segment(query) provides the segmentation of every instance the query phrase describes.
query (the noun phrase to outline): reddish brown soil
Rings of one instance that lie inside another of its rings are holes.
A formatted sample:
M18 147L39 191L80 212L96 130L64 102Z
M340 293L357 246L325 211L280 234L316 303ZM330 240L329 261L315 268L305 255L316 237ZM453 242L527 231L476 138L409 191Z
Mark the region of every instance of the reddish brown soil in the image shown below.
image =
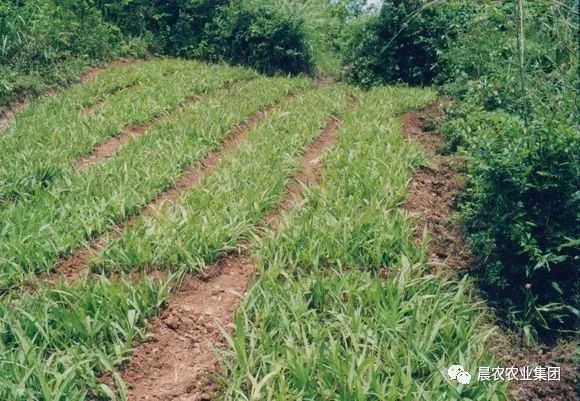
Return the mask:
M404 131L407 138L420 144L429 161L429 166L418 171L409 186L408 195L403 207L417 217L419 222L415 234L418 240L422 238L423 230L426 229L431 239L429 249L430 253L429 260L433 266L447 266L453 269L464 269L471 264L472 258L468 248L464 242L460 228L452 218L456 205L457 197L465 183L460 173L463 161L459 156L444 156L438 153L443 145L443 138L435 132L423 130L425 116L436 116L442 114L438 106L433 106L423 111L404 113Z
M225 257L208 269L209 275L206 279L192 278L174 293L169 302L169 307L161 316L150 321L148 329L153 339L138 347L122 375L131 391L129 401L197 401L214 399L219 393L219 387L212 378L221 372L214 348L226 346L221 329L231 330L231 325L235 311L246 290L256 267L250 256L239 254ZM319 179L321 170L320 159L322 152L334 143L339 119L331 118L318 139L308 146L300 160L301 169L290 182L280 208L268 216L265 223L274 228L283 210L289 210L300 201L305 185L312 185Z
M329 148L335 143L340 121L337 117L331 117L322 131L321 135L312 143L308 147L305 152L301 157L300 162L301 170L295 175L293 179L288 185L287 191L279 208L266 216L264 220L264 225L274 229L281 213L292 209L298 205L302 199L304 188L308 187L319 181L322 172L321 157L324 151Z
M295 96L291 95L269 107L252 115L245 123L238 126L228 136L222 144L221 148L215 151L208 153L203 160L200 167L196 165L190 166L173 187L162 193L147 207L147 213L152 213L165 207L172 205L175 199L179 198L182 194L198 185L204 177L212 172L225 153L230 153L239 147L243 142L247 133L250 131L274 109L279 104L283 101L286 101Z
M114 156L119 150L121 148L131 141L143 135L147 131L151 124L152 123L146 123L148 124L132 125L122 130L118 135L109 138L104 142L93 150L89 155L79 159L75 162L75 168L78 170L86 168L100 163Z
M522 343L513 335L506 334L505 342L500 348L500 354L506 366L560 366L561 372L561 381L518 381L511 386L510 391L514 401L580 401L580 371L578 363L578 356L575 349L578 345L578 341L563 341L555 346L527 345Z
M455 209L457 196L464 186L465 180L461 177L462 159L457 156L444 156L439 153L443 143L443 138L435 132L424 130L426 120L441 115L441 110L436 105L422 111L404 114L405 132L406 137L420 144L429 159L429 166L418 171L411 182L408 197L402 206L418 217L420 223L416 235L417 240L421 239L424 227L431 237L429 261L435 268L444 267L451 271L466 270L474 264L474 260L466 243L463 238L457 221L452 217ZM565 341L554 347L522 344L517 335L498 329L498 339L493 349L502 357L501 367L546 366L561 366L561 381L548 382L530 381L512 382L510 389L510 398L516 401L580 401L578 390L580 383L580 374L574 354L576 341ZM488 312L493 315L493 311Z
M131 58L121 58L123 59L118 59L108 63L102 66L90 68L90 69L81 75L80 82L82 83L86 82L94 77L99 74L109 69L132 64L136 63L140 61L139 59Z
M148 330L151 336L148 341L137 348L123 372L123 378L130 391L129 400L150 401L203 400L213 398L219 390L209 375L220 370L213 348L226 346L221 330L230 323L237 307L246 290L256 266L243 256L233 255L224 258L207 269L207 278L189 278L174 292L169 301L169 305L162 315L149 321Z
M13 104L5 110L0 110L0 133L7 129L10 124L14 121L15 117L15 113L16 113L24 109L28 106L28 101L22 101Z
M84 108L84 113L89 116L93 116L97 110L103 106L110 97L115 95L124 90L128 90L136 87L140 84L137 80L135 82L125 85L119 87L105 94L99 99L94 102L88 106Z

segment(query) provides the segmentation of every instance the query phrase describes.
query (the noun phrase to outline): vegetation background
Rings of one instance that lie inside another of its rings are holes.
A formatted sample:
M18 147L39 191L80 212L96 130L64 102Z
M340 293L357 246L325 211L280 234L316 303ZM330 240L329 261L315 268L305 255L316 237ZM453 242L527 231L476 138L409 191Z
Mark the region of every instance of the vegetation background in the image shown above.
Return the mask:
M551 340L576 329L579 316L579 247L580 207L579 174L578 32L579 6L576 0L390 0L369 4L364 0L120 0L0 0L0 106L77 80L86 67L121 57L145 57L152 54L204 59L249 65L266 74L308 74L347 80L367 88L382 84L438 85L441 92L452 99L441 127L449 152L460 152L466 157L469 182L459 204L465 228L479 262L476 271L483 291L506 319L529 337Z

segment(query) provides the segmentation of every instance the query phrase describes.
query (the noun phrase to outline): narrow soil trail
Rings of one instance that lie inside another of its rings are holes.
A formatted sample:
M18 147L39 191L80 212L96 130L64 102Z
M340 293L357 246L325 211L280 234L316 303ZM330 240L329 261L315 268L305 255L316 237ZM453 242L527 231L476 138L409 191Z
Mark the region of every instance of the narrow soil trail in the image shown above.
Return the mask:
M204 277L187 278L170 298L168 307L161 316L151 320L148 329L152 339L137 348L122 375L130 391L129 401L197 401L213 399L219 392L219 385L211 378L220 372L214 348L226 346L221 330L231 325L234 314L247 288L256 267L251 255L240 253L226 256L208 268ZM335 116L328 121L320 136L308 146L300 159L300 170L291 179L280 207L265 218L264 225L275 228L283 211L289 210L299 203L305 188L319 181L322 167L319 160L324 151L335 144L339 121Z
M424 226L432 239L429 245L429 261L433 268L448 269L451 275L459 271L464 274L472 269L477 264L462 234L459 222L451 218L456 209L457 198L466 183L461 173L465 161L457 155L441 155L440 151L444 144L443 137L436 132L428 130L425 120L442 115L442 110L436 104L424 110L403 114L405 136L410 140L418 143L428 157L429 167L418 170L409 186L408 196L402 207L420 218L415 235L417 240L421 240ZM574 361L576 340L563 341L553 346L526 344L513 332L498 328L491 352L496 353L501 359L497 366L510 367L561 366L561 381L524 381L512 382L509 394L514 401L573 401L580 399L574 383L580 383L580 373ZM493 316L489 323L495 325L500 319L491 308L487 311Z
M0 133L4 132L15 119L15 114L20 111L25 109L28 105L28 101L20 101L9 106L7 109L0 111Z
M41 276L42 281L55 282L62 278L68 281L72 281L89 273L88 262L92 255L99 250L109 237L120 235L126 226L134 224L138 216L151 215L172 204L181 194L198 186L204 177L211 173L224 154L231 152L242 144L247 133L273 110L283 102L290 100L298 94L294 93L284 97L272 105L250 116L246 122L235 127L222 143L220 148L209 153L205 156L201 163L190 166L176 182L173 186L160 193L154 200L144 207L128 220L120 223L106 232L94 239L88 247L79 248L70 255L62 258L56 263L52 272Z
M17 113L27 108L30 100L28 97L23 100L17 101L4 108L0 108L0 134L4 132L14 121ZM109 69L125 65L133 64L139 61L138 59L130 58L123 58L109 63L103 66L95 67L91 68L80 76L79 82L84 83L101 73ZM43 96L52 97L58 93L57 89L52 88L47 90ZM84 110L90 110L93 106L92 104ZM98 103L102 100L98 99L94 104Z
M427 229L431 239L429 261L431 265L447 267L454 270L465 269L472 264L472 256L464 240L459 226L452 218L457 202L457 197L465 184L465 180L459 172L464 163L463 159L454 155L441 155L440 151L444 144L443 137L434 131L426 130L425 118L441 116L442 112L438 105L434 105L424 110L406 113L402 116L404 123L404 131L406 138L419 144L428 159L429 166L416 172L408 188L408 195L402 207L419 218L419 222L415 234L416 240L421 240L423 233L423 227Z
M79 159L77 159L74 166L76 170L81 170L95 165L101 163L115 155L120 149L131 141L136 139L143 135L153 123L153 121L147 123L132 125L124 129L117 135L109 138L104 142L98 146L88 155Z
M93 116L98 109L104 105L109 98L115 95L124 90L130 90L138 87L142 83L137 80L131 83L124 85L122 85L107 93L102 95L102 96L91 104L87 106L83 109L84 113L88 116Z
M204 99L202 95L187 96L172 107L165 113L151 118L146 122L141 124L134 124L126 127L117 134L107 139L95 148L87 155L76 160L75 167L78 171L103 162L110 158L115 156L118 151L132 141L137 139L145 134L152 125L171 119L174 114L186 105L198 102ZM239 83L248 80L244 79L240 79L227 83L215 90L227 90ZM87 112L92 112L92 109Z

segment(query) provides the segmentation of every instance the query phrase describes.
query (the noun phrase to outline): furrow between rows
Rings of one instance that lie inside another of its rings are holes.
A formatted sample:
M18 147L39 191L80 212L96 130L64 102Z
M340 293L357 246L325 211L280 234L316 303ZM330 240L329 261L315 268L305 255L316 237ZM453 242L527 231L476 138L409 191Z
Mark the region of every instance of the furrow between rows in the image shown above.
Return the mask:
M176 107L160 117L158 116L153 117L148 121L144 123L134 124L124 128L116 135L110 137L91 151L88 155L77 159L74 165L76 170L81 170L98 164L114 156L119 150L130 142L139 138L145 134L152 126L163 121L168 121L178 109L188 103L193 103L201 100L203 96L190 96L175 106ZM224 86L224 88L230 87L234 84L240 81L235 81Z
M233 128L247 120L247 116L275 102L282 97L312 85L308 79L261 78L236 85L230 89L222 89L196 103L185 107L169 120L160 122L138 141L133 141L119 150L114 158L72 174L70 178L52 186L49 190L37 194L32 201L13 205L0 213L0 285L5 289L23 279L27 273L39 273L51 268L59 259L59 255L69 255L120 222L128 220L156 198L162 192L176 183L189 166L200 162L208 152L215 150Z
M0 110L0 134L7 130L11 124L15 121L19 113L28 108L29 104L28 100L22 100L12 104L8 107ZM113 69L117 69L122 66L126 66L137 63L138 59L121 59L107 64L103 66L91 68L80 77L79 82L82 84L94 79L100 74ZM87 99L89 105L84 107L87 109L91 108L94 104L101 102L107 95L111 95L122 89L136 84L137 80L131 80L118 86L110 87L104 86L101 93L97 93L96 97ZM41 101L46 99L46 97L53 97L57 93L55 89L49 89L46 93L44 98L41 98Z
M255 73L241 68L230 68L219 70L215 67L193 62L182 62L167 70L163 62L158 62L146 66L138 73L127 73L128 79L106 84L111 91L125 85L112 96L106 96L104 101L88 116L82 109L87 99L93 100L102 98L103 92L95 89L92 81L84 93L84 84L64 92L52 102L40 103L33 108L14 125L8 134L0 138L0 160L9 160L9 163L0 163L0 209L18 200L27 201L60 180L66 180L80 163L78 159L90 160L93 152L109 140L130 127L146 125L174 111L187 99L209 93L234 82L258 77ZM126 86L130 82L137 82L134 86Z

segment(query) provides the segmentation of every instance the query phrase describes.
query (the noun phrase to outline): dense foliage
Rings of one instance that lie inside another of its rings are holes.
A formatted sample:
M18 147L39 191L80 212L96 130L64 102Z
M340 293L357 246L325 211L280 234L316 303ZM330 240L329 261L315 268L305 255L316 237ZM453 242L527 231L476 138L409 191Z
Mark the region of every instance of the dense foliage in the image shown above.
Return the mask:
M308 1L278 0L270 2L254 0L126 0L121 2L110 0L72 0L64 2L53 0L0 0L0 107L23 95L43 93L49 87L67 84L75 80L88 65L123 56L138 56L151 53L190 58L202 58L248 65L267 73L309 73L338 74L340 70L340 55L347 24L364 10L364 0L312 0Z
M460 202L466 229L480 259L482 288L507 311L511 321L523 326L530 335L571 328L578 319L578 228L580 224L579 166L578 43L578 1L518 0L505 1L435 0L386 0L375 13L361 0L277 0L268 2L259 0L69 0L0 0L0 106L25 93L40 93L50 86L65 84L77 78L87 65L123 55L152 53L219 60L248 65L266 73L299 73L338 74L342 68L345 79L366 86L396 82L415 84L442 83L447 94L456 100L449 109L443 128L449 152L460 149L466 157L470 182Z
M470 183L461 203L466 225L482 265L481 275L484 288L528 334L546 334L553 329L572 329L578 318L579 212L580 208L578 156L580 152L578 94L579 83L578 56L578 4L572 1L559 3L537 0L506 3L488 2L477 7L465 30L443 56L450 69L452 81L447 87L450 94L460 100L449 112L444 129L450 151L461 147L467 158Z
M483 1L451 0L447 1L389 0L384 2L380 12L360 20L354 27L346 47L344 73L346 78L364 86L403 81L411 84L444 83L446 93L457 100L449 109L444 127L448 151L462 150L467 160L470 181L461 203L465 225L480 261L481 283L491 298L505 311L511 322L520 325L531 336L572 328L578 318L578 228L580 224L579 168L578 157L580 153L578 93L579 84L578 53L578 3L574 1L555 2L544 0Z
M65 84L76 78L87 64L116 56L139 53L141 47L132 41L124 40L118 27L105 21L100 13L96 8L89 6L90 0L85 0L62 2L50 0L1 0L0 8L0 105L23 93L39 93L46 89L46 85Z
M243 2L233 2L227 7L222 8L214 19L205 27L203 39L198 49L194 52L205 58L216 60L223 59L236 64L246 64L266 73L295 73L308 72L311 68L311 61L306 41L303 21L290 14L277 10L275 6L267 5L264 1L257 4L247 4Z
M383 5L378 14L370 16L356 24L351 31L351 35L346 44L344 73L347 80L367 86L401 81L413 84L428 84L445 69L440 56L448 47L449 43L456 37L457 30L464 24L468 16L468 4L464 2L450 2L442 6L436 2L427 2L420 0L387 0Z

